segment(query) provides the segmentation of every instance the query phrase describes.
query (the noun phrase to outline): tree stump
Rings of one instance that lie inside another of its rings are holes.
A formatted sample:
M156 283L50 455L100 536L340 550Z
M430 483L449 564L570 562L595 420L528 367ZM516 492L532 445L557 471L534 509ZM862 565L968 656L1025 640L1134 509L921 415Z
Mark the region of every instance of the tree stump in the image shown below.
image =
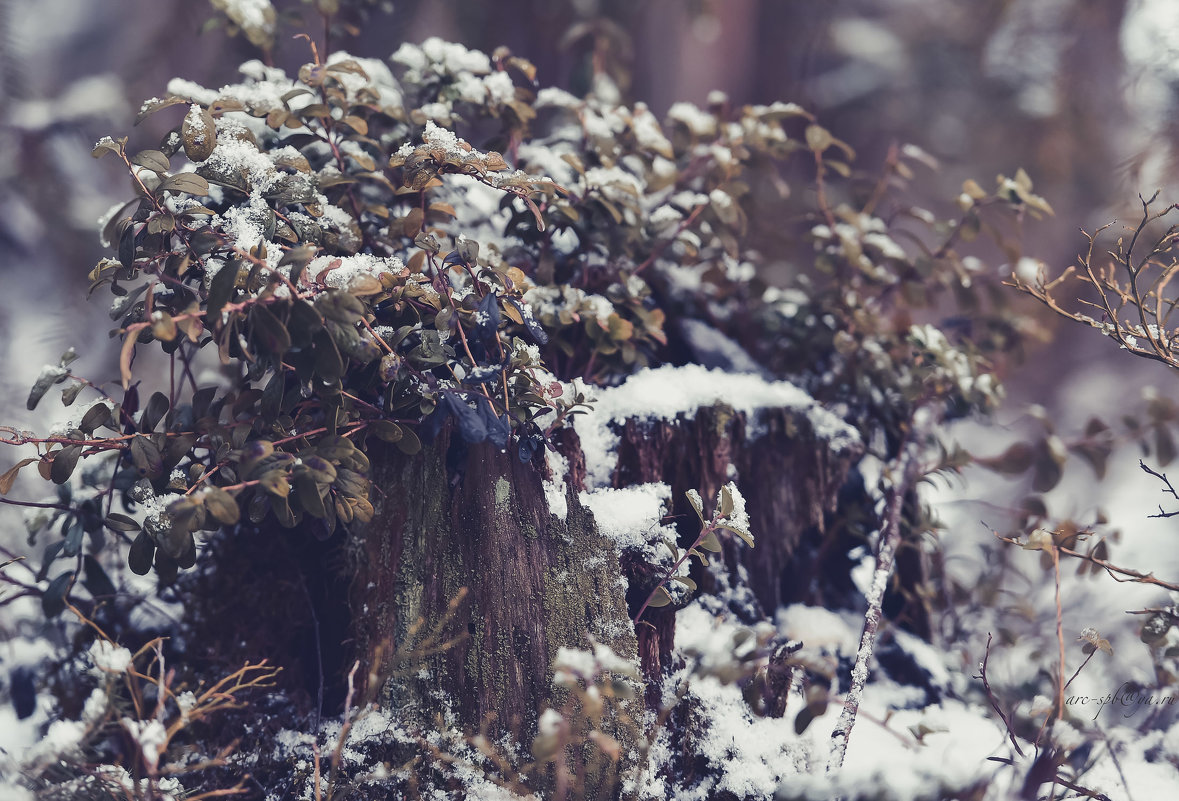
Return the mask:
M531 731L541 705L552 698L552 660L559 647L587 647L587 633L626 659L638 657L652 690L670 662L674 644L674 608L648 609L636 635L630 619L662 576L616 546L578 497L586 487L584 462L577 436L568 428L557 437L558 450L570 464L564 479L568 515L562 520L549 511L541 469L485 444L467 447L449 432L413 458L389 448L372 454L376 516L357 541L353 605L358 654L385 665L384 702L401 713L415 709L431 715L442 699L465 724L479 726L491 716L520 735ZM712 406L665 421L627 420L616 426L620 437L612 487L662 481L669 484L682 547L689 545L700 529L684 492L695 487L708 500L733 477L747 499L757 548L726 542L723 557L735 586L739 581L751 590L751 603L740 613L752 620L771 614L779 605L798 601L819 602L850 587L845 542L814 548L802 547L809 536L821 546L839 533L824 531L824 514L833 508L839 487L861 450L851 445L834 452L802 411L787 409L764 410L752 422L726 406ZM414 660L424 632L436 628L465 587L465 605L434 639L466 638L444 651ZM714 590L715 579L703 570L698 577L702 594ZM799 574L813 576L806 584L790 580Z
M358 654L394 673L383 688L383 702L400 713L430 718L441 702L449 704L460 722L477 727L492 717L523 739L533 731L540 706L552 697L552 661L559 647L588 648L587 633L631 661L637 650L623 595L618 561L600 556L612 553L612 543L595 529L592 517L569 491L569 510L565 521L550 514L539 470L486 443L468 447L445 429L436 443L410 458L391 448L372 454L375 516L358 540L353 598L354 624ZM466 597L457 613L437 631L442 639L463 638L441 652L419 658L413 653L423 633L437 627L465 587ZM458 469L447 475L447 460Z

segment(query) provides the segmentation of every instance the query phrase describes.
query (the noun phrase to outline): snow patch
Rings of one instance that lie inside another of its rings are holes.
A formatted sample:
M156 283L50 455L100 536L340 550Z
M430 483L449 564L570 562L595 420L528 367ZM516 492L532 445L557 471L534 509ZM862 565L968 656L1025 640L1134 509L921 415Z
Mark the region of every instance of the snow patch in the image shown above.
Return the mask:
M724 403L751 418L758 410L784 408L805 412L818 437L826 441L833 450L840 451L859 442L859 433L835 415L822 407L807 393L789 382L767 380L756 375L736 374L695 365L646 369L631 376L620 386L600 390L592 412L576 417L574 424L587 459L587 486L593 488L608 487L615 467L618 436L612 425L630 418L644 421L673 420L680 415L692 420L698 409Z

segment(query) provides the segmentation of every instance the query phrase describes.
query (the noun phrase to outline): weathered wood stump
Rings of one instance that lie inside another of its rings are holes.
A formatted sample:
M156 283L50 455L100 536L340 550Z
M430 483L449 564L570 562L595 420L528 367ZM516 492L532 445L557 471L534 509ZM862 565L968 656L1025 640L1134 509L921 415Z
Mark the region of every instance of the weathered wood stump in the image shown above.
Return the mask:
M586 487L584 459L576 434L566 429L556 441L570 468L563 478L568 511L563 520L549 511L542 465L521 462L485 444L467 447L445 430L437 442L412 458L391 449L373 453L376 516L358 540L353 598L355 637L360 658L383 660L385 671L397 673L386 683L384 701L400 713L415 709L430 715L442 700L467 725L478 726L491 716L520 736L532 731L540 706L553 696L551 662L559 646L586 648L588 634L626 658L637 657L652 688L670 663L674 645L675 608L649 609L636 633L630 619L662 575L630 554L619 552L608 531L600 531L578 496ZM710 500L722 484L734 479L748 501L757 548L726 542L724 556L733 583L747 584L754 603L739 613L752 620L770 614L781 604L799 601L819 603L848 586L845 542L824 529L824 514L833 509L840 484L861 451L853 442L833 450L802 409L766 409L752 420L726 406L712 406L664 420L627 420L612 424L620 440L610 484L616 488L657 481L671 485L672 509L685 548L700 530L684 493L693 487ZM426 631L436 626L464 587L468 593L464 606L439 634L444 639L466 634L461 643L419 661L429 670L410 673L403 669ZM701 570L700 592L713 590L714 577Z
M439 633L444 639L467 635L450 647L419 662L430 670L392 677L385 688L385 702L402 714L415 708L430 717L442 701L466 724L478 726L490 717L525 737L533 727L541 704L552 697L552 661L559 647L586 648L589 634L630 660L636 653L616 559L600 557L613 551L611 542L596 530L592 516L570 494L568 515L564 521L550 514L539 469L485 443L467 448L444 430L438 441L412 458L391 449L373 454L376 515L359 542L353 600L358 654L383 660L387 671L405 667L423 631L438 626L450 604L466 588L464 604ZM447 453L461 467L452 478L445 469Z

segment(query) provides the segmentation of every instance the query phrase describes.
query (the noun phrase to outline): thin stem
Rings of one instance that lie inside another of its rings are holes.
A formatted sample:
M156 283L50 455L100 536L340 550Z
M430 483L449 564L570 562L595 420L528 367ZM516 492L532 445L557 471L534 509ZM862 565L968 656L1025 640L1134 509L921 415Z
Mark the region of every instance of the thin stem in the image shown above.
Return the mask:
M693 543L668 570L646 599L632 620L636 624L661 588L665 585L708 535L716 530L714 521L703 525L701 532Z
M832 734L833 748L826 768L829 773L841 768L867 680L876 637L882 616L883 596L894 566L896 554L901 540L901 522L905 499L922 475L923 467L919 452L919 444L913 440L919 424L914 420L901 447L896 466L896 476L892 487L888 490L885 510L872 584L867 595L868 606L860 644L852 671L851 685L839 720ZM932 412L926 425L932 423Z
M1014 749L1019 756L1023 758L1024 754L1017 740L1008 717L1001 708L988 680L987 673L992 636L989 632L984 653L984 657L980 666L980 677L989 701L992 707L1003 722L1006 731Z

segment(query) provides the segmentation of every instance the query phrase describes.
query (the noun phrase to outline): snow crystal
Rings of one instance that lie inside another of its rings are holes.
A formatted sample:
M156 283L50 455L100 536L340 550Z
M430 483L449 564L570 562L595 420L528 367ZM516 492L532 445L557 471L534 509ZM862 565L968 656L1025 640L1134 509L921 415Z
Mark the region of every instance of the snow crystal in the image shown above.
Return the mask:
M642 194L645 188L645 183L641 178L617 167L606 168L600 167L595 167L585 171L584 180L587 189L599 189L608 199L620 202L632 199L638 194Z
M611 672L624 676L638 678L639 673L637 665L619 656L608 646L591 638L592 651L561 646L552 664L554 675L554 684L565 687L574 687L581 679L588 685L602 673Z
M192 104L184 120L184 125L194 128L201 128L203 125L203 107L197 104ZM194 143L199 145L205 142L203 133L194 137Z
M703 111L693 104L688 102L675 102L668 111L668 118L683 123L695 135L701 137L709 137L716 134L716 117L710 113Z
M548 467L553 477L543 480L543 488L550 513L562 520L567 519L568 509L565 478L569 470L568 460L558 452L546 449L545 454Z
M182 715L186 715L197 705L197 699L193 692L189 691L185 691L175 697L176 704Z
M582 105L583 101L565 90L555 87L545 87L538 92L535 103L536 108L554 107L575 109Z
M689 676L688 694L696 715L709 723L700 727L696 750L709 764L708 774L717 775L717 779L708 778L678 797L704 799L731 792L739 798L772 798L780 783L805 771L809 760L810 745L794 733L792 717L754 717L737 684L724 684L713 675ZM735 661L732 649L734 637L741 626L716 618L694 602L677 614L676 649L697 653L702 663L718 666Z
M243 28L250 29L257 29L272 32L275 25L274 16L275 12L270 0L221 0L220 5L231 19Z
M233 242L240 250L250 250L263 240L264 234L272 209L259 192L254 191L245 204L231 206L213 220L213 226L221 230L232 238Z
M429 60L438 64L454 74L463 71L479 73L486 73L490 71L491 67L490 61L487 55L478 51L469 50L462 45L457 43L447 42L437 37L432 37L423 42L421 47L422 51Z
M661 481L617 489L603 488L580 492L580 501L593 512L599 532L613 540L620 549L625 548L647 550L649 543L671 536L674 542L674 530L660 525L666 506L671 497L671 488Z
M44 736L31 751L33 756L41 760L51 761L70 753L79 747L87 729L81 721L65 720L59 720L52 721Z
M568 255L574 253L580 244L579 236L574 228L570 227L553 230L550 241L555 252Z
M868 233L863 236L863 243L874 248L885 258L903 260L907 258L906 252L893 239L882 233Z
M579 678L591 681L597 671L597 664L592 653L584 650L560 646L554 659L552 665L558 683L567 686L572 684L571 678ZM569 674L564 677L560 674Z
M671 155L671 144L662 131L655 117L649 110L645 104L636 103L632 119L632 129L640 147L659 153Z
M714 615L697 602L693 602L678 613L676 620L676 648L682 652L691 654L705 672L712 670L732 662L735 656L741 656L734 648L738 632L747 628ZM747 638L742 647L748 648L755 644L754 638ZM763 621L759 626L767 632L772 629L772 625Z
M730 148L714 144L708 147L708 152L719 165L727 167L735 164L735 158Z
M109 701L107 694L102 688L95 687L91 692L84 704L81 718L82 722L88 726L92 725L100 719L106 711Z
M274 189L279 177L272 157L259 151L256 145L247 140L239 138L236 134L244 129L235 123L223 123L219 124L217 144L207 160L202 163L215 175L224 175L231 178L244 177L252 191L256 193L265 193Z
M131 666L132 653L127 649L116 645L108 640L95 640L89 650L89 654L94 664L95 668L99 671L115 673L123 673Z
M672 195L668 200L669 204L686 209L693 209L698 206L705 205L710 201L709 196L699 193L685 190Z
M1030 285L1035 285L1043 282L1043 277L1045 273L1045 267L1043 262L1027 257L1022 257L1017 262L1014 271L1018 279L1023 282Z
M172 78L167 85L167 94L185 98L201 104L208 105L216 101L220 93L216 90L211 90L191 81L179 78Z
M940 788L963 787L980 782L990 783L991 777L1012 776L1013 772L1000 773L987 759L1004 739L1004 731L983 713L958 702L947 703L921 710L899 710L892 714L887 726L862 720L852 732L843 766L836 774L791 777L788 790L796 797L817 800L852 794L860 795L865 787L877 788L876 799L903 801L920 797L941 796ZM907 731L925 730L920 747L913 747L906 738L896 734ZM993 783L992 790L1000 790L994 797L1013 797L1000 789L1002 781Z
M805 115L806 113L802 107L795 103L789 102L776 101L769 105L753 105L750 110L754 116L762 116L767 114L784 115Z
M733 206L733 199L729 194L718 188L711 191L709 195L710 202L719 210L723 211Z
M320 225L334 230L338 233L340 246L349 249L359 249L362 243L357 235L355 218L345 210L331 204L322 203L322 214L318 221Z
M140 748L144 761L153 769L158 766L159 759L166 747L168 738L166 730L162 722L158 720L140 721L124 717L120 722Z
M507 72L496 72L483 79L483 83L489 96L494 103L505 104L515 101L515 87Z
M408 84L420 83L426 71L438 74L458 75L465 72L483 75L491 71L491 61L487 55L479 51L469 50L461 44L448 42L436 37L430 37L419 46L408 43L402 44L397 51L390 56L390 60L409 68L405 78Z
M517 163L522 167L527 167L529 171L542 177L546 177L558 184L565 186L571 185L576 179L576 172L570 163L561 158L561 153L554 147L529 143L522 143L517 149Z
M466 143L453 132L438 126L432 121L427 121L423 133L423 140L430 145L447 151L447 157L465 159L471 152L461 146L460 143Z
M839 451L859 441L859 434L835 415L823 408L803 390L788 382L773 382L754 375L729 373L696 365L667 366L639 371L618 387L601 389L592 413L577 416L574 424L586 455L587 465L587 487L603 487L609 485L615 462L614 451L619 440L611 425L629 418L644 420L673 420L680 414L691 420L699 408L723 403L751 417L760 409L784 408L804 411L819 437L826 440L832 449Z
M424 104L420 108L421 113L428 118L427 124L431 125L438 122L445 124L451 124L451 109L447 104L440 102L433 102Z
M594 294L588 294L576 287L566 286L559 288L555 286L539 286L528 290L523 297L527 307L535 315L555 315L564 307L576 313L588 313L604 325L615 311L613 304L605 297Z
M659 233L669 235L673 232L675 226L683 219L683 215L676 209L669 205L665 205L657 208L648 217L649 224Z

